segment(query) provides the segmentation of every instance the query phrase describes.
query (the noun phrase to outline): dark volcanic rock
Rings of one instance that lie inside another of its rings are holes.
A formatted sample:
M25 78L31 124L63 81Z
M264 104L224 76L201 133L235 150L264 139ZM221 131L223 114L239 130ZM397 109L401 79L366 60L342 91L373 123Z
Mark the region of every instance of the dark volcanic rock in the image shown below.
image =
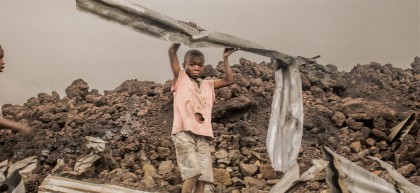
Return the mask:
M68 86L65 90L66 93L68 98L70 98L70 99L78 96L84 98L87 94L89 89L88 85L85 81L81 79L78 79L74 81L73 82L69 87Z
M163 192L180 192L182 180L176 163L175 150L170 137L173 115L171 80L163 84L147 81L127 80L114 90L106 91L102 95L95 89L90 91L87 83L80 79L74 81L66 90L67 97L61 98L55 91L51 94L41 93L31 98L23 105L3 105L2 110L5 117L27 123L36 130L33 139L27 140L5 130L0 130L0 161L8 159L15 162L29 156L37 155L40 162L33 177L27 181L28 192L37 192L37 187L56 165L59 158L66 160L62 171L72 171L76 161L90 153L84 142L86 136L98 137L108 142L106 146L107 150L103 155L104 159L95 163L84 175L67 177L98 183L109 183L136 189ZM300 67L302 82L304 110L304 133L298 161L302 172L311 166L311 160L322 157L320 147L325 144L341 155L372 171L380 169L365 155L375 156L394 165L397 170L415 184L420 185L420 124L418 115L415 124L400 144L392 143L386 140L391 128L398 124L413 112L420 113L420 58L416 57L410 69L398 69L389 64L382 65L374 62L364 65L357 65L349 72L340 71L333 65L307 64ZM257 63L241 58L238 64L232 65L235 81L234 85L216 90L217 100L214 106L212 124L215 136L211 144L215 177L214 192L266 192L282 177L281 173L273 170L265 149L265 140L270 116L272 95L275 87L273 63ZM297 192L321 192L329 188L324 180L320 178L300 188ZM220 64L215 67L206 64L204 78L223 78L224 67Z

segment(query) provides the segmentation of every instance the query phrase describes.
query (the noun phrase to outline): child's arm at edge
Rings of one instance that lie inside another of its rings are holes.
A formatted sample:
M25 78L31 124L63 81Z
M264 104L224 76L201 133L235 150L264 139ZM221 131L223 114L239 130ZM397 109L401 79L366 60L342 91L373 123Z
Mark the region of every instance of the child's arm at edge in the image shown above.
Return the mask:
M28 135L32 130L33 129L29 127L24 124L23 124L9 120L4 118L0 118L0 128L5 128L9 129L13 131L16 131L24 135Z
M241 48L225 48L223 55L223 59L225 67L225 72L226 74L224 79L219 79L214 81L214 88L216 89L231 85L232 83L233 85L233 75L232 70L229 63L228 58L232 53L240 49Z
M174 81L175 83L177 79L180 71L179 60L177 54L177 52L181 44L173 43L169 49L168 51L171 68L174 76Z

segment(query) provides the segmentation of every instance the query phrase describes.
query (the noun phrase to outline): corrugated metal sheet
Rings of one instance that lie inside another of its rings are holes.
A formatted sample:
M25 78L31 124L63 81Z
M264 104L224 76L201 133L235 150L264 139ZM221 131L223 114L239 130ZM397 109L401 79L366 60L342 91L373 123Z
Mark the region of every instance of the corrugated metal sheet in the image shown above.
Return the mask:
M331 188L331 193L397 193L396 188L391 184L379 177L366 170L355 164L343 157L337 154L327 147L324 146L322 150L326 160L330 162L329 163L327 169L327 182Z
M208 31L195 28L186 23L169 17L144 7L125 0L76 0L78 9L85 12L91 13L103 19L121 24L143 34L163 40L186 45L193 47L238 47L242 50L277 59L286 64L291 64L293 57L287 55L277 51L266 49L264 47L250 41L239 38L231 35L213 31Z
M126 188L114 185L104 184L96 184L79 181L66 178L62 177L49 175L45 178L43 182L39 187L38 193L152 193L148 192L142 191Z

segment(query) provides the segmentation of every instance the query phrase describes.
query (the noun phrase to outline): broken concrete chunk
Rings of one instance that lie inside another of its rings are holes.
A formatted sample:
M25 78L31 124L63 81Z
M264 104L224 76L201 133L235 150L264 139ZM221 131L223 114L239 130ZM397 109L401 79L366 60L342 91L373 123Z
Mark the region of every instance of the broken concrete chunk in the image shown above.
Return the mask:
M93 149L94 152L97 153L105 151L105 146L107 142L102 140L102 139L97 138L89 136L86 136L85 138L87 141L86 145L89 149Z
M74 167L74 173L69 173L75 175L79 175L83 173L96 161L101 158L101 157L95 154L91 153L90 154L77 161Z
M31 174L32 171L36 168L37 164L37 160L36 156L32 156L27 158L26 158L15 163L10 166L9 167L7 176L10 176L12 172L16 171L14 170L19 170L23 177L26 177Z

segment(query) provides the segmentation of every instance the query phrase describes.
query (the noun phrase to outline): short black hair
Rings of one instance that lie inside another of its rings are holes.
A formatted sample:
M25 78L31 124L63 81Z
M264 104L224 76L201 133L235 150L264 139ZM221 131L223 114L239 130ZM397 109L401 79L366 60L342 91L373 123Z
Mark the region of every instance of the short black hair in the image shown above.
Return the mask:
M191 57L202 57L204 61L204 55L201 51L194 49L187 51L184 57L184 63L188 61L186 60L189 59Z

